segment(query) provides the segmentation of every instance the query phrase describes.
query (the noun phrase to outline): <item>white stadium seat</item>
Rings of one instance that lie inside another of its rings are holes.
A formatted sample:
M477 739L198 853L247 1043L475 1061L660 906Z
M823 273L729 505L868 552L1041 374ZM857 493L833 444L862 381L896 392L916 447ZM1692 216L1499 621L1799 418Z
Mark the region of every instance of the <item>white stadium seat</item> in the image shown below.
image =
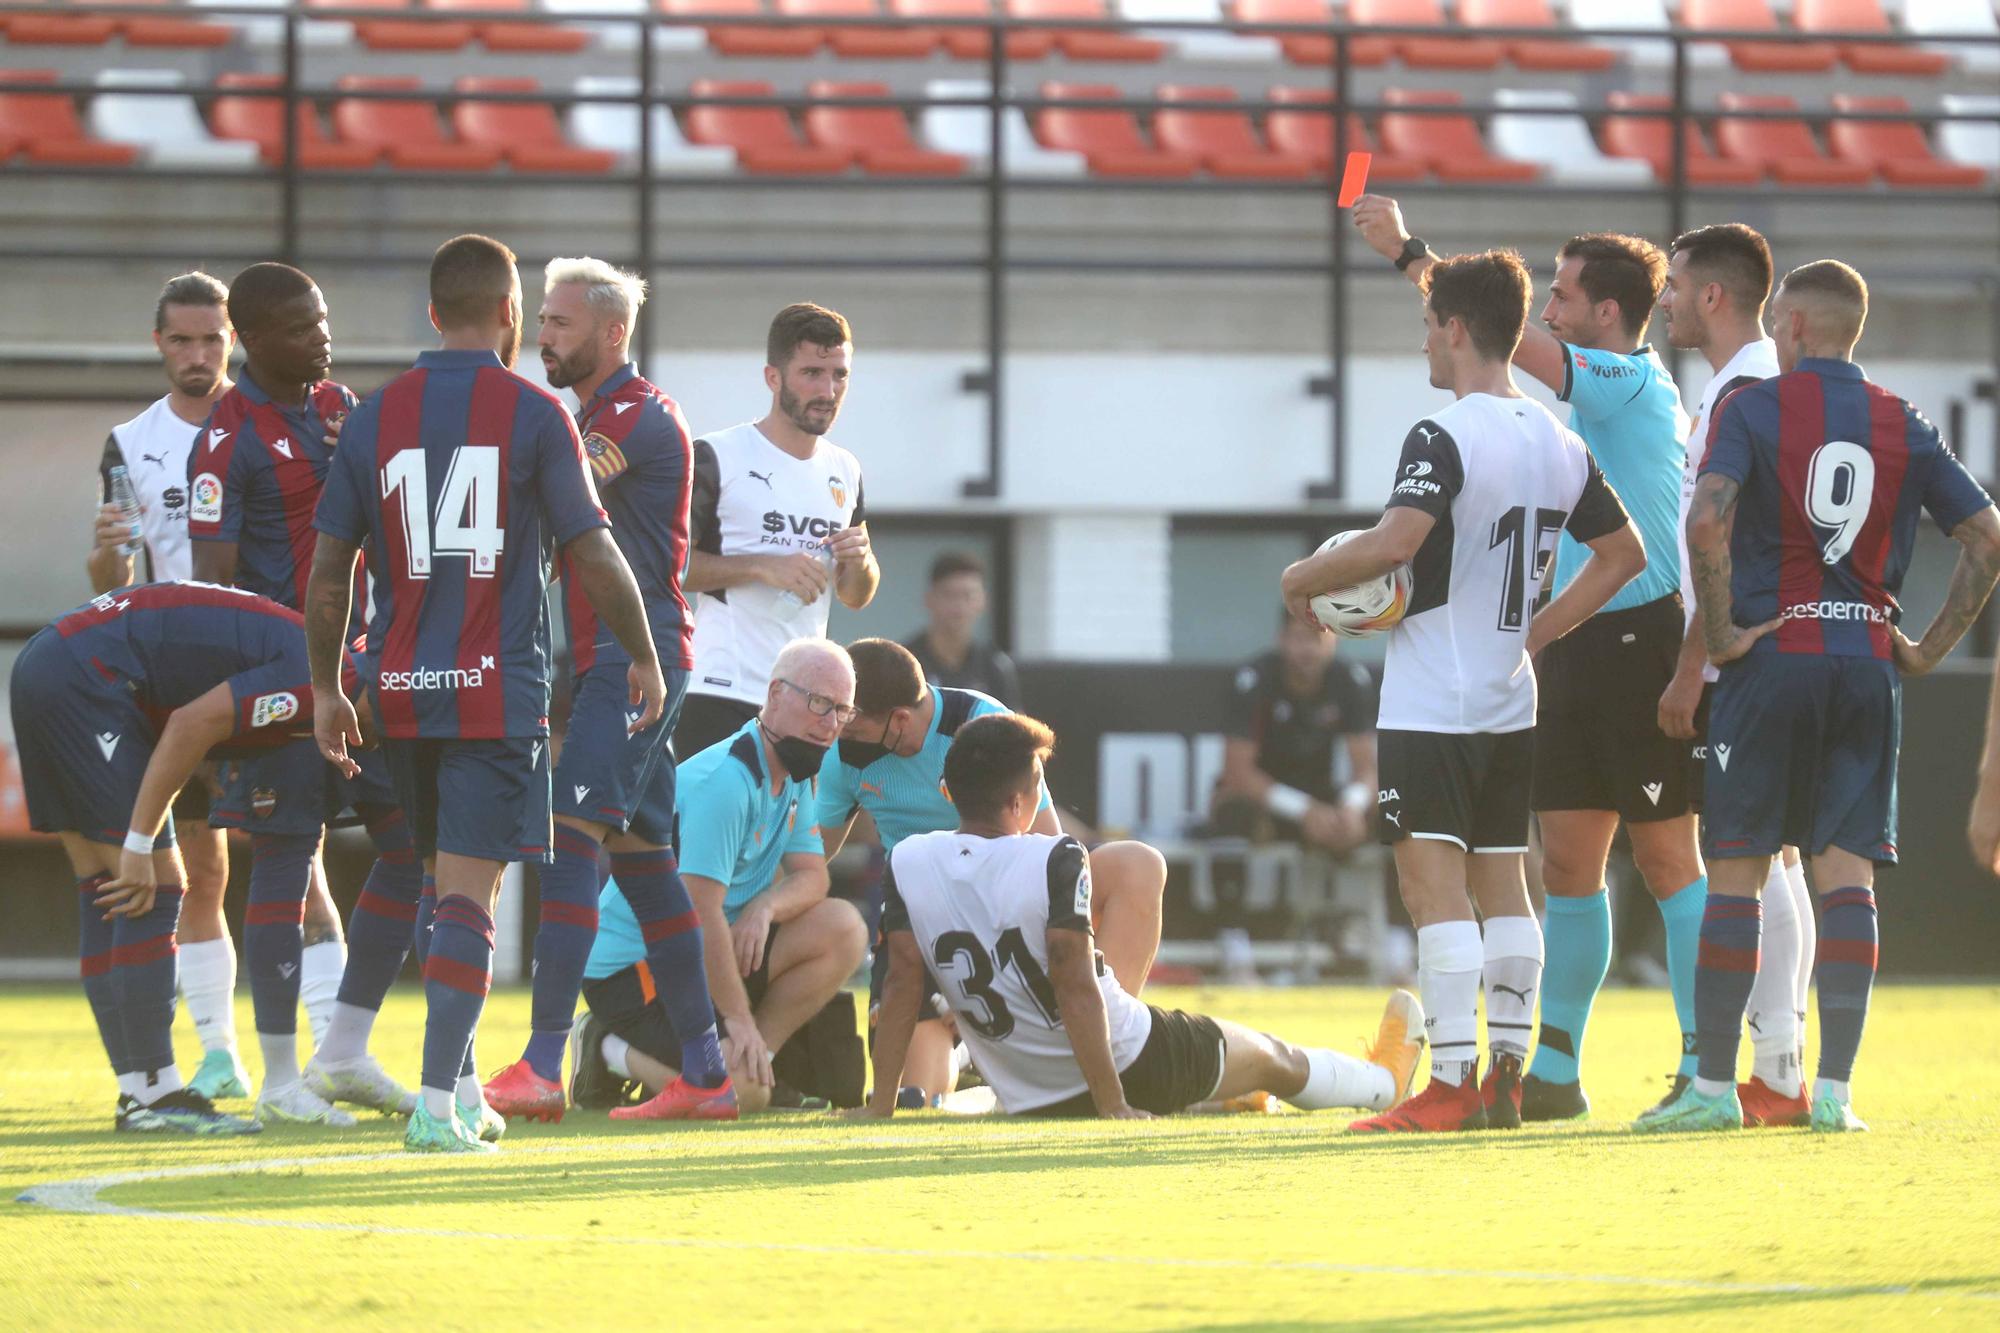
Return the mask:
M1653 169L1642 160L1608 157L1598 146L1581 114L1576 114L1578 99L1574 93L1557 90L1498 90L1495 101L1500 108L1545 108L1571 111L1570 115L1510 114L1503 109L1491 118L1489 140L1498 155L1541 165L1553 183L1569 185L1605 185L1644 188L1653 184Z
M2000 36L2000 21L1996 16L1991 0L1904 0L1904 27L1914 35L1934 38L1949 35L1971 35ZM1953 55L1966 73L2000 74L2000 45L1956 45L1933 41L1929 48Z
M122 89L177 89L185 86L185 76L174 70L107 69L98 72L95 82L103 91L92 97L88 115L92 134L101 139L138 145L149 166L202 169L252 169L259 163L259 151L256 143L213 138L190 96L116 91Z
M299 24L300 45L318 48L347 48L354 42L354 26L351 22L308 18ZM232 15L225 20L235 25L249 43L261 46L281 46L284 39L284 23L282 19ZM285 9L291 0L187 0L195 6L226 5L275 9Z
M1940 122L1936 127L1936 142L1942 155L1958 163L2000 173L2000 119L1981 122ZM1948 94L1942 98L1942 109L1949 113L2000 116L2000 96Z
M577 146L617 153L628 167L637 162L640 145L640 124L636 107L630 104L581 102L572 104L568 113L568 136ZM652 164L655 170L676 173L727 174L735 169L735 151L725 146L690 144L668 108L658 105L651 110ZM634 78L618 76L587 76L577 79L573 89L580 94L636 95L640 83Z
M1583 30L1625 30L1637 33L1664 32L1672 26L1663 0L1569 0L1569 26ZM1633 66L1650 69L1672 68L1673 52L1670 43L1655 41L1598 39L1597 43L1621 49ZM1727 50L1718 43L1700 42L1689 45L1689 68L1720 69L1729 65Z
M1208 32L1183 29L1148 31L1138 34L1172 44L1182 59L1193 60L1278 62L1283 56L1277 37L1233 33L1226 30L1220 0L1116 0L1117 16L1135 22L1196 22L1214 25Z
M1086 163L1081 153L1045 148L1035 140L1019 107L1002 110L1003 158L1007 175L1030 177L1080 177L1086 174ZM920 113L921 135L927 147L984 163L988 157L990 124L985 108L973 106L928 106ZM980 97L988 94L989 84L982 80L934 80L925 85L929 97Z
M642 15L650 10L646 0L540 0L540 9L553 14L586 13L602 14L609 13ZM705 32L700 26L662 26L654 29L654 50L664 53L687 54L704 52L708 45ZM599 46L613 50L631 50L636 46L637 29L629 24L577 22L567 26L593 33Z

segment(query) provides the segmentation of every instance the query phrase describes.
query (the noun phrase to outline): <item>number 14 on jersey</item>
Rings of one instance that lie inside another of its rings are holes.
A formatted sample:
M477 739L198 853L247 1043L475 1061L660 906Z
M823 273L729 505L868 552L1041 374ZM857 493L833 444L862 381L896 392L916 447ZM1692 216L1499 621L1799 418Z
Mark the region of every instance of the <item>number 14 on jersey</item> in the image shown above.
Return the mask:
M382 499L396 498L407 557L407 576L412 579L429 579L435 556L464 556L468 561L470 578L493 578L498 570L506 536L500 520L500 449L496 446L463 446L452 451L433 516L427 506L429 487L427 454L422 448L397 451L381 469Z

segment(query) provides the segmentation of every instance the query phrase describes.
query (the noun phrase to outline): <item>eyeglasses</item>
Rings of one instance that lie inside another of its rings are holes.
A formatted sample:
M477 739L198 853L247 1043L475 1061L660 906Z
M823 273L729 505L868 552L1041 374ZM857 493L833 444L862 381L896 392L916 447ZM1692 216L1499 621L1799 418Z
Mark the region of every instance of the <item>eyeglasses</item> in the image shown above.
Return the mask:
M829 696L808 690L787 679L779 678L779 683L806 697L806 705L810 713L818 717L834 716L843 727L859 715L859 709L852 705L841 703Z

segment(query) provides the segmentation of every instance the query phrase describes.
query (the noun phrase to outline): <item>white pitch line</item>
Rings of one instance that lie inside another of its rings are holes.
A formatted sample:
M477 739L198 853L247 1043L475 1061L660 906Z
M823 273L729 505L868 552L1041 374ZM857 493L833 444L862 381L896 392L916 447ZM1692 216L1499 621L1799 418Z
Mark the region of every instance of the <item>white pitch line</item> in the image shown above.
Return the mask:
M1983 1301L2000 1300L2000 1292L1964 1292L1918 1284L1747 1283L1641 1275L1479 1269L1301 1260L1273 1260L953 1249L729 1240L716 1238L571 1235L402 1226L180 1212L123 1205L103 1200L101 1192L112 1187L162 1180L241 1175L326 1165L351 1165L414 1160L403 1151L183 1166L103 1175L34 1186L17 1197L18 1202L66 1213L295 1231L547 1244L587 1241L615 1245L700 1250L928 1260L1042 1263L1210 1271L1242 1271L1541 1283L1672 1290L1697 1293L1790 1296L1957 1296ZM938 1142L916 1136L876 1135L864 1140L844 1135L845 1141L880 1146L916 1146ZM584 1145L550 1145L512 1149L509 1157L575 1152ZM606 1148L649 1149L612 1142Z

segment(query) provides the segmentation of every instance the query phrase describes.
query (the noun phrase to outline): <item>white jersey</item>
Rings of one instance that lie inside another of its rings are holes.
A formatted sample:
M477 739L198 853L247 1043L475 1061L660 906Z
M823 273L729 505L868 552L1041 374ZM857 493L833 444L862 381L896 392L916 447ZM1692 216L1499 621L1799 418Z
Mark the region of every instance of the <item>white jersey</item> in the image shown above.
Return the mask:
M1780 374L1774 340L1763 338L1747 343L1711 377L1704 389L1686 440L1686 455L1679 511L1678 535L1681 564L1681 587L1686 623L1691 624L1696 611L1695 591L1686 543L1686 523L1707 444L1714 408L1734 389ZM1703 663L1703 681L1712 683L1720 678L1713 664Z
M1091 890L1087 856L1075 838L1034 833L996 839L941 830L902 839L888 858L882 932L909 931L958 1022L960 1034L1005 1112L1018 1113L1057 1103L1088 1089L1060 1017L1048 971L1047 931L1051 928L1089 930ZM1107 1017L1113 1061L1121 1073L1137 1060L1152 1030L1151 1010L1123 990L1100 956L1095 965Z
M171 410L170 397L165 395L137 416L111 430L100 464L102 499L109 501L111 466L121 464L126 467L140 506L140 531L147 561L143 581L189 580L193 576L188 527L187 460L200 426L185 422Z
M1411 601L1402 621L1390 632L1377 726L1384 729L1450 733L1505 733L1535 725L1536 679L1526 651L1526 632L1549 577L1560 532L1586 543L1618 530L1628 519L1582 440L1533 399L1471 394L1410 430L1387 507L1414 507L1438 520L1413 561Z
M826 540L846 527L866 521L860 465L851 453L821 437L811 458L800 459L773 445L752 422L695 439L691 537L693 549L724 556L819 552ZM762 705L768 688L770 667L785 644L796 638L825 636L833 590L805 605L759 582L696 595L691 692Z

